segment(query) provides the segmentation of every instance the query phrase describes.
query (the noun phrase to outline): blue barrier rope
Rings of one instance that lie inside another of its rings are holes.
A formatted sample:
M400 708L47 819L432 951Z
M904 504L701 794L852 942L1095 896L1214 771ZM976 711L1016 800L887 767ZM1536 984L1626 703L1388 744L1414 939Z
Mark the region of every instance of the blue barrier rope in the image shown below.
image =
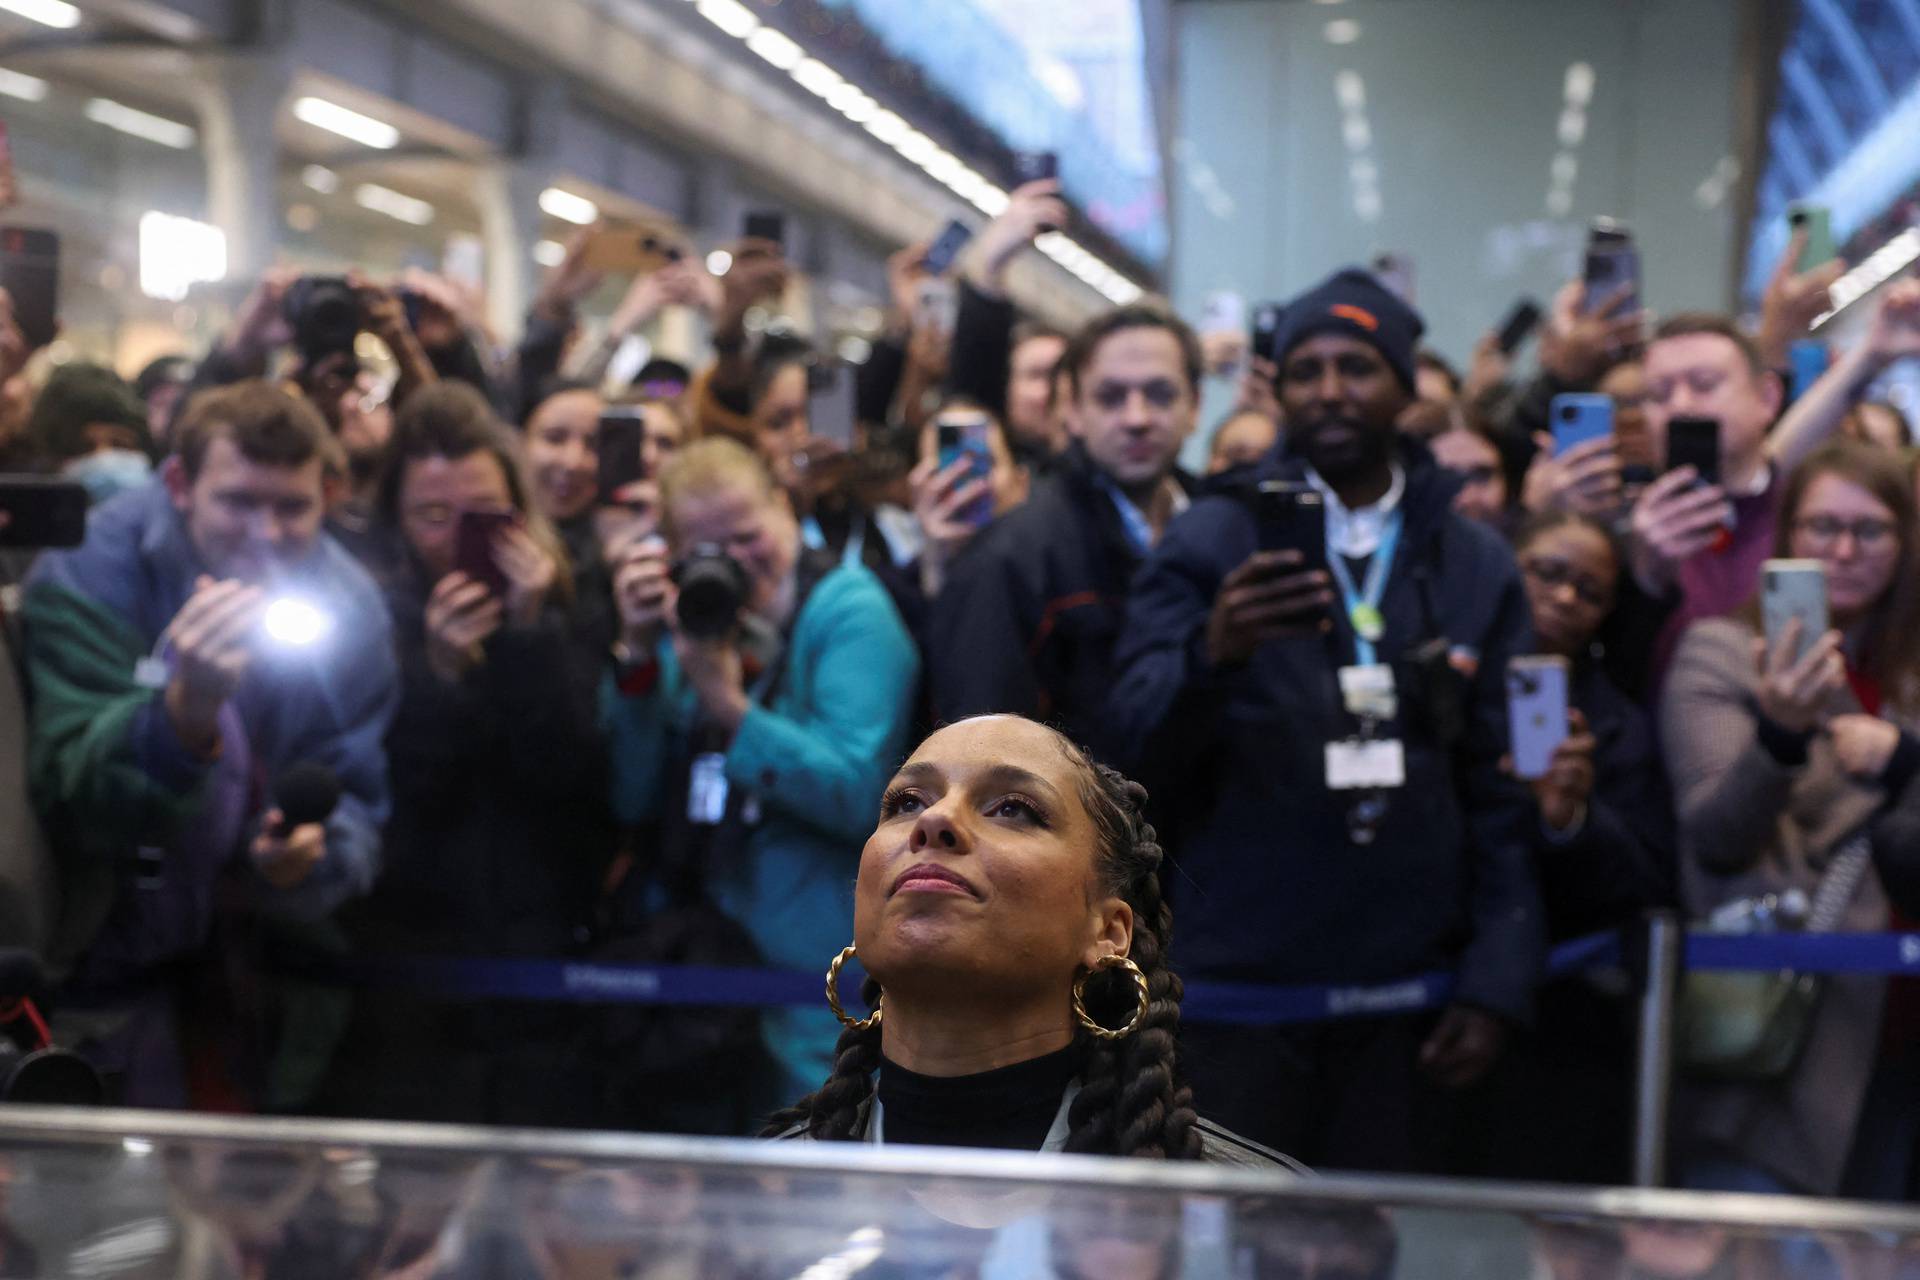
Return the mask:
M646 966L572 961L387 957L353 965L346 976L358 985L417 992L441 999L728 1007L823 1006L822 976L778 970L697 966ZM1454 993L1454 974L1436 971L1388 983L1277 985L1195 980L1187 983L1182 1013L1186 1020L1251 1026L1280 1025L1424 1011L1442 1007ZM1685 964L1691 969L1834 974L1920 975L1920 933L1716 935L1695 932L1686 939ZM1607 932L1582 938L1553 949L1546 972L1553 978L1622 963L1622 935Z

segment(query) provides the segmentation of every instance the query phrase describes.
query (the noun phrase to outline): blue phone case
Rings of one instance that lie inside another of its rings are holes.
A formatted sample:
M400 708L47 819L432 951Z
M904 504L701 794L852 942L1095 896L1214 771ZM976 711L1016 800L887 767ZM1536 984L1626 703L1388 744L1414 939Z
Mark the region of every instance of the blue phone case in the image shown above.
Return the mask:
M1556 396L1551 401L1549 416L1554 440L1554 453L1556 457L1583 443L1610 435L1613 429L1614 406L1610 397L1592 393L1569 393Z
M991 451L984 439L972 436L965 436L955 445L941 445L938 451L938 469L944 470L963 457L971 461L969 480L985 480L991 477L993 462ZM967 519L976 526L983 526L991 521L994 513L992 495L987 495L969 505L965 513Z

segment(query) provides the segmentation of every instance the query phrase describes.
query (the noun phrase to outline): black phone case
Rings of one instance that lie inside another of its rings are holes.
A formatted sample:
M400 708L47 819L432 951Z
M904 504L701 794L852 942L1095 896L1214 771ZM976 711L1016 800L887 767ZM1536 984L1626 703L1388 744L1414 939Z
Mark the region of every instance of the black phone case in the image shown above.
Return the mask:
M618 489L647 478L642 451L644 436L644 422L638 418L624 417L602 417L597 444L598 492L600 502L612 502Z
M1675 418L1668 423L1667 462L1669 471L1684 465L1694 466L1703 484L1720 484L1720 451L1719 424L1711 420Z

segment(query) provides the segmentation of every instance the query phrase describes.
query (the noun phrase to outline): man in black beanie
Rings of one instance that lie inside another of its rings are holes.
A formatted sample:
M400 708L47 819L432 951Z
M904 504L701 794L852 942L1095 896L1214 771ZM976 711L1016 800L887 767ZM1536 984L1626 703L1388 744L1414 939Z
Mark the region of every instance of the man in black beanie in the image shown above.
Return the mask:
M1177 957L1188 978L1251 983L1341 984L1321 1012L1362 1010L1373 1016L1299 1026L1189 1026L1185 1061L1202 1104L1228 1126L1327 1168L1440 1172L1450 1113L1499 1058L1509 1027L1527 1019L1545 934L1528 852L1540 816L1527 790L1504 772L1506 660L1528 651L1528 610L1514 557L1497 536L1452 512L1453 484L1420 444L1397 435L1394 421L1413 398L1420 317L1363 271L1345 270L1288 304L1279 339L1277 391L1286 423L1283 449L1234 492L1202 498L1167 533L1134 579L1107 714L1126 769L1147 782L1182 873L1168 880L1181 936ZM1435 971L1452 978L1449 996L1406 980Z

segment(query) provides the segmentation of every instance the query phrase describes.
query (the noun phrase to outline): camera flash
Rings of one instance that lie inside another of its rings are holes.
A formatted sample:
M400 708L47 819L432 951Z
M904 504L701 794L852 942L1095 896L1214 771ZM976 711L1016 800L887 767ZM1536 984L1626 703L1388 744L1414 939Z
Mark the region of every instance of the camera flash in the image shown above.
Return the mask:
M280 644L291 647L306 647L318 642L331 630L332 619L311 603L294 597L282 597L272 601L265 610L262 625L268 637Z

